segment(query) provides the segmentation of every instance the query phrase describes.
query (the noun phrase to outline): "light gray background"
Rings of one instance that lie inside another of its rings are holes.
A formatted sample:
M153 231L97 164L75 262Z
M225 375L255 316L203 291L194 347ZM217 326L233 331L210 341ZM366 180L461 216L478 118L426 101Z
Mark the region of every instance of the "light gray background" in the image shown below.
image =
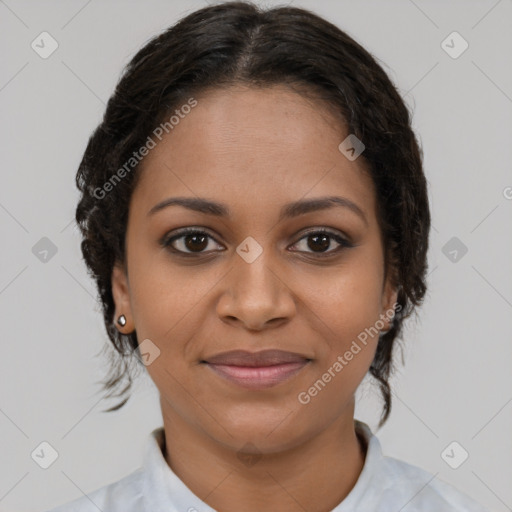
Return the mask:
M0 277L1 339L3 356L0 361L0 511L42 511L119 479L139 466L149 432L162 423L155 388L147 376L140 379L130 402L117 413L100 412L114 403L102 401L95 382L102 378L107 364L96 355L107 340L95 298L96 292L81 259L78 232L73 220L77 196L73 179L89 136L98 123L124 65L147 40L206 1L0 1L0 40L4 62L0 72L1 154L0 222L2 243ZM385 453L422 467L452 484L495 511L512 510L512 346L511 342L512 292L512 163L512 0L452 1L360 1L294 0L292 5L310 8L347 31L379 59L414 111L414 125L424 149L433 219L430 254L429 292L418 322L411 322L406 331L405 365L393 380L395 394L392 416L378 434ZM364 380L355 417L369 423L374 432L380 411L377 389ZM48 441L60 454L54 464L44 471L29 456L42 441ZM30 44L42 31L48 31L60 45L48 59L41 59ZM451 469L441 457L441 453L455 439L470 455L458 469ZM459 32L470 46L457 60L450 57L440 44L452 31ZM44 264L32 252L32 247L45 235L59 248L57 254ZM468 253L454 263L441 250L454 235L468 247Z

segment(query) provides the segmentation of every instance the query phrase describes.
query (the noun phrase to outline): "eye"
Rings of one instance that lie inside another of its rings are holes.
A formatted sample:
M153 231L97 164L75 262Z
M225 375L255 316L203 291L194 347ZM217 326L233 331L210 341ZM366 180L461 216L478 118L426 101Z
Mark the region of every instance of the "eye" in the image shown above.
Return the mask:
M165 237L161 242L162 247L168 247L173 252L185 254L202 254L208 246L208 239L213 240L213 237L206 232L195 228L187 228L182 230L178 233L171 237Z
M324 229L318 229L309 232L291 247L296 247L303 240L309 240L306 245L307 247L311 249L313 254L318 254L321 258L325 254L328 256L340 252L343 248L354 247L351 243L337 233ZM331 245L333 239L339 245L338 249L327 251L327 250Z
M184 255L203 254L210 251L205 251L209 246L209 240L215 241L215 239L205 231L197 228L184 228L170 237L167 236L162 239L160 243L163 247L168 248L173 252ZM311 249L310 253L316 254L320 257L330 256L334 253L339 253L343 248L354 247L350 242L337 233L322 228L318 228L307 233L292 246L292 248L299 246L302 240L309 240L306 246ZM331 246L333 239L339 246L336 250L326 250ZM213 250L216 249L215 244L214 244ZM304 250L298 252L309 252Z

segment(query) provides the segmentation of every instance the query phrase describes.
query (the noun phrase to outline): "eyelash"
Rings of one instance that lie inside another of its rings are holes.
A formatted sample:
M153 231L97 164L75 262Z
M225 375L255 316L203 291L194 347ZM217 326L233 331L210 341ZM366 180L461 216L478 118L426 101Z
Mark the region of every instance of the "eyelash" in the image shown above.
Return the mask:
M184 228L171 237L166 236L159 242L163 247L168 249L172 252L181 256L188 257L197 257L208 253L200 252L188 252L175 249L171 244L175 241L183 238L188 235L205 235L216 242L216 240L207 232L197 228ZM328 236L341 245L337 249L322 253L308 252L306 254L312 254L319 258L326 258L338 253L344 249L354 247L354 245L338 234L324 228L317 228L306 233L292 245L296 245L305 238L314 235L323 234Z

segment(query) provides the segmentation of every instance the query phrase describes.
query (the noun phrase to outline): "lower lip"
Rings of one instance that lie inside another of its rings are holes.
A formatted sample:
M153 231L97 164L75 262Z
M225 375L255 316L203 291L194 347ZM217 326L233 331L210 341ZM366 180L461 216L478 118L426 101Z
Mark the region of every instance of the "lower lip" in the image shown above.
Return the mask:
M305 360L300 362L286 363L271 366L261 367L256 367L236 366L206 363L214 372L228 380L237 384L242 387L255 390L270 388L279 384L289 379L296 374L310 362Z

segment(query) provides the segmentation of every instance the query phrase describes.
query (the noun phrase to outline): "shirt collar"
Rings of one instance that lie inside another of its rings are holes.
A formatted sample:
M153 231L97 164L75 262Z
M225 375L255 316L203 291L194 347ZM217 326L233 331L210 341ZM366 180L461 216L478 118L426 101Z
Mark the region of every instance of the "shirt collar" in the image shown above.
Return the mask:
M143 495L146 502L145 510L156 512L180 512L187 511L216 512L192 492L178 477L168 465L162 451L165 444L165 437L164 428L160 427L152 431L149 439L144 457L143 470Z
M371 431L370 427L365 423L355 419L355 427L356 433L360 435L366 442L367 448L364 465L355 485L341 503L336 506L331 512L351 512L355 510L360 510L359 506L363 500L367 497L368 491L371 487L370 482L377 471L379 466L384 459L381 446L379 440Z
M143 495L146 502L146 509L155 512L180 512L187 511L216 512L191 491L178 477L167 464L162 451L165 444L164 427L159 427L151 432L144 455L143 466ZM363 468L354 487L342 502L331 511L334 512L347 512L351 510L355 510L354 506L359 502L366 492L372 476L383 457L379 441L366 423L355 419L355 430L366 442L367 450Z

